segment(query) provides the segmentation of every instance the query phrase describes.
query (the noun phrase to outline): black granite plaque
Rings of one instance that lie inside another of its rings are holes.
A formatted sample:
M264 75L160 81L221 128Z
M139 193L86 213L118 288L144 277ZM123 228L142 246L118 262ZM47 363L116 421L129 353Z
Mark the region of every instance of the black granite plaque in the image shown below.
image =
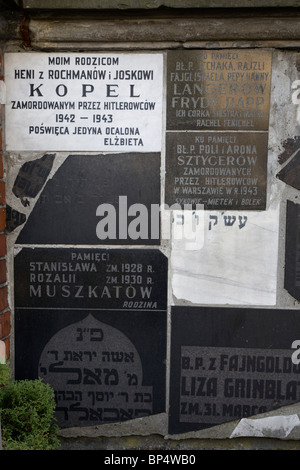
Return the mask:
M124 421L165 411L166 318L167 306L167 258L157 249L127 249L27 248L23 247L15 256L14 272L15 308L15 371L17 379L32 379L40 377L52 386L55 392L57 407L55 411L60 427L85 426Z
M104 310L112 310L165 311L167 304L167 258L159 250L151 249L100 249L56 248L22 248L15 257L14 266L15 298L15 307L24 309L41 308L54 308L62 310L66 308L74 308Z
M15 322L15 371L16 379L33 379L40 377L54 388L56 403L56 416L58 424L62 428L77 426L94 426L144 417L165 411L166 315L156 312L94 311L87 309L64 310L54 309L21 310L16 307Z
M171 354L169 432L173 434L199 430L265 412L298 402L300 398L300 375L299 352L291 346L300 336L300 312L296 310L284 310L205 307L173 307L171 314Z
M284 287L294 298L300 301L300 205L287 200L286 217L286 229L285 252L285 272Z
M167 62L167 130L247 130L251 131L256 130L268 131L270 96L271 72L271 52L262 50L239 50L200 50L168 51Z
M140 154L77 155L69 155L58 169L52 178L48 180L17 239L17 243L24 244L89 244L156 245L160 243L160 225L159 218L160 196L160 153Z
M6 217L6 225L5 229L6 233L9 233L16 229L18 226L24 224L26 220L26 215L14 209L12 209L12 207L8 205L6 205L6 209L5 213Z
M189 208L195 209L197 205L203 205L204 209L219 210L263 210L266 206L267 171L267 144L268 138L267 133L248 133L244 132L234 133L225 132L221 133L211 132L183 132L175 133L167 133L166 142L166 168L165 201L168 206L179 205L182 209Z

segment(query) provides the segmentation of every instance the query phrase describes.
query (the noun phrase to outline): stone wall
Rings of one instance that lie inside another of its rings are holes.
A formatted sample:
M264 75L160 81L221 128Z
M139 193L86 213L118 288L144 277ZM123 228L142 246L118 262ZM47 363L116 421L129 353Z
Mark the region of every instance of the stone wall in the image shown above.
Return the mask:
M299 48L299 11L291 9L249 10L171 10L83 12L71 11L35 11L16 9L2 13L4 81L1 104L5 106L4 169L6 200L1 192L2 212L6 203L6 230L7 254L3 247L1 288L5 294L0 317L0 338L5 339L16 378L33 378L40 375L55 388L62 442L65 448L202 448L297 447L299 438L298 343L299 282L298 254ZM153 208L160 206L160 233ZM147 217L134 218L144 207ZM9 332L10 310L13 322Z

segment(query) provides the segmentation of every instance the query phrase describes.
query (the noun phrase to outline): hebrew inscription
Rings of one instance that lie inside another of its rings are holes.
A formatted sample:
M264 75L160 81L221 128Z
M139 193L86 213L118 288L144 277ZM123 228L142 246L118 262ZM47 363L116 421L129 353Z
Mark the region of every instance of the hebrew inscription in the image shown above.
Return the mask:
M21 310L17 308L15 321L16 335L16 378L21 379L33 379L40 377L54 388L56 403L56 417L61 428L76 426L88 426L125 421L158 413L165 412L165 369L166 347L166 316L156 312L150 315L146 312L102 311L49 309Z
M128 154L123 154L89 155L70 155L65 159L52 178L48 180L38 197L38 199L18 237L17 243L24 244L106 244L135 245L139 244L155 245L160 243L160 213L151 211L152 205L160 207L160 153L144 154L138 153ZM146 212L140 232L135 231L136 237L131 237L130 225L136 226L139 213L129 213L135 204L140 204ZM116 227L113 231L109 230L110 226L106 227L107 233L97 231L98 224L105 221L105 213L107 206L113 214L110 218L110 223ZM36 179L34 175L27 176L26 180L22 176L24 169L16 181L25 182L27 187L35 187ZM28 194L18 189L17 182L14 191L18 191L19 197L28 200ZM29 168L34 168L35 160Z
M39 248L24 248L15 256L15 303L18 308L82 308L138 310L153 311L151 310L165 311L167 298L167 258L159 251L149 250L77 249L52 248L47 249Z
M197 229L199 243L191 250L187 250L181 240L172 239L172 249L170 258L172 275L171 282L174 301L179 302L186 301L200 305L263 305L267 306L276 305L277 291L277 276L279 225L279 209L277 205L264 211L245 211L241 212L233 211L202 211L203 217L199 217L199 223ZM182 219L176 217L175 224L182 223ZM185 211L184 219L187 213L192 215L193 211ZM176 225L179 229L183 226Z

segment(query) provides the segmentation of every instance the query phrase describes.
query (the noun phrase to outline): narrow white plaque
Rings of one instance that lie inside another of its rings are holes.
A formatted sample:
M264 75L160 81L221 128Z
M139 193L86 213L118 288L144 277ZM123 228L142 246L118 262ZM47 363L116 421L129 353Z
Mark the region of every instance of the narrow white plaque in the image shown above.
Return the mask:
M6 150L103 151L132 151L145 152L161 150L162 132L162 102L163 56L159 53L140 54L132 53L112 53L6 53L5 58L5 71L6 99L5 104Z

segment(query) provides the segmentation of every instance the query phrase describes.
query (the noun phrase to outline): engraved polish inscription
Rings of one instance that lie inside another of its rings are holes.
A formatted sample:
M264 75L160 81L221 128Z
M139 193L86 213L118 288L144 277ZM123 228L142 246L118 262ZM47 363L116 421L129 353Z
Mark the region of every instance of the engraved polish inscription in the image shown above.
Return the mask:
M179 204L182 209L184 205L191 205L193 210L198 203L206 209L219 210L235 209L244 210L264 210L266 205L268 129L269 119L271 72L271 63L272 55L270 51L244 50L197 50L192 51L168 51L167 65L166 183L165 187L166 201L168 205Z
M168 51L167 92L167 130L268 130L271 74L271 52L267 51L245 50L238 50L232 51L205 50L201 51Z
M168 133L166 141L166 203L170 205L179 204L182 208L186 205L190 205L194 209L197 204L202 204L205 209L244 210L258 210L265 209L266 203L267 155L267 133L235 133L225 132L221 133L211 132L185 132L183 133Z
M139 153L125 154L85 155L70 155L65 159L52 178L47 181L41 193L17 239L17 243L24 244L97 244L132 245L143 244L152 245L159 244L159 217L152 217L151 205L160 204L160 153L143 154ZM114 238L102 239L98 237L96 228L98 223L101 219L97 216L97 208L103 204L110 205L115 213L116 229ZM129 236L130 223L137 217L127 215L127 210L134 204L142 204L147 212L147 229L136 240ZM127 208L120 207L120 200L123 196L126 201ZM151 232L151 226L157 226L155 233Z
M56 417L60 428L76 426L82 427L117 422L121 422L158 413L165 412L165 371L166 349L166 315L156 312L151 313L140 311L100 311L85 309L48 309L25 310L16 309L15 325L16 337L16 348L15 373L17 380L41 378L53 388L56 401Z
M292 346L297 329L298 319L297 311L291 310L209 307L172 307L170 398L169 430L171 434L200 430L224 423L270 411L300 401L300 364L292 360L293 351Z

